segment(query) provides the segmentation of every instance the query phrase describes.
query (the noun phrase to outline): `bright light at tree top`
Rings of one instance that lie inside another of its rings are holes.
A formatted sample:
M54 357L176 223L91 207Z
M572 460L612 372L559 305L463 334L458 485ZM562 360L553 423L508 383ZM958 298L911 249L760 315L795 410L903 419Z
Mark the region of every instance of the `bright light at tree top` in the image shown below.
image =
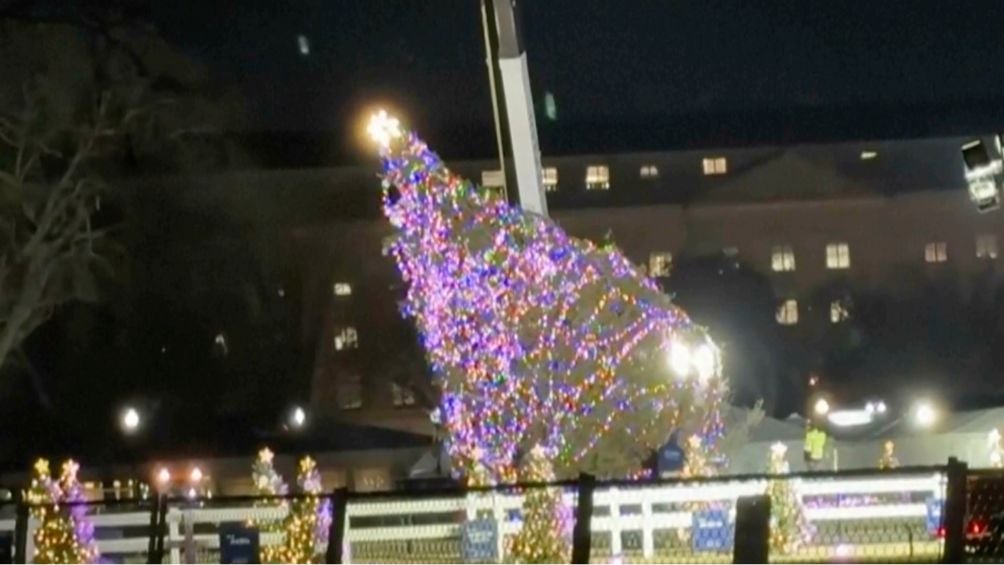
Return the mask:
M380 110L371 117L367 128L367 132L374 141L384 148L388 147L392 140L402 137L402 133L399 120L395 117L391 116L384 110Z

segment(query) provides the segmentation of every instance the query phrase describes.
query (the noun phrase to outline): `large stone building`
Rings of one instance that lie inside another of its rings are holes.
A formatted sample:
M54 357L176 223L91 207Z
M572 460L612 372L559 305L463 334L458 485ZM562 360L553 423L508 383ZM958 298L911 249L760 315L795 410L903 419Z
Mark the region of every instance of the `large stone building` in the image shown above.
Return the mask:
M632 258L673 292L673 263L689 257L717 256L742 265L768 281L776 303L775 321L784 331L798 336L844 322L852 313L839 291L819 299L822 291L842 286L892 293L939 278L951 278L963 294L998 278L999 248L1004 229L999 213L979 214L967 198L958 149L963 140L951 138L708 151L543 157L543 175L552 216L573 235L598 240L609 237ZM402 283L391 261L382 255L382 241L391 228L379 213L380 190L375 168L273 172L273 181L320 188L319 209L330 211L294 229L289 242L303 288L304 339L316 344L311 389L312 409L350 422L429 432L428 390L410 390L406 382L428 383L415 335L397 312ZM492 162L450 162L451 169L488 186L499 184Z

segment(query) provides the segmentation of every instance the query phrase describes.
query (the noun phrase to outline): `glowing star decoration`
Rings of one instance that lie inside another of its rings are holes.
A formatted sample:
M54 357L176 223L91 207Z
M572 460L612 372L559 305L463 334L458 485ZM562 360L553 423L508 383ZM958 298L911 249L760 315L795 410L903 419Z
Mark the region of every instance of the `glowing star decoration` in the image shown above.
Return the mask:
M388 147L392 141L401 137L402 133L399 120L391 116L385 110L381 110L371 117L367 130L371 138L383 148Z
M597 245L571 237L550 220L508 205L496 192L482 189L452 174L424 142L383 112L370 121L370 134L379 143L383 163L384 213L395 230L383 249L395 262L408 288L401 312L415 321L441 394L440 417L453 467L469 477L475 462L484 466L494 482L515 482L526 451L537 444L548 450L556 477L569 478L584 470L599 476L633 477L653 451L665 444L674 429L700 434L709 447L720 434L720 420L715 413L727 393L717 352L703 329L697 326L647 277L611 244ZM695 366L692 353L675 351L673 344L707 344ZM685 363L672 360L685 354L687 379L678 376Z

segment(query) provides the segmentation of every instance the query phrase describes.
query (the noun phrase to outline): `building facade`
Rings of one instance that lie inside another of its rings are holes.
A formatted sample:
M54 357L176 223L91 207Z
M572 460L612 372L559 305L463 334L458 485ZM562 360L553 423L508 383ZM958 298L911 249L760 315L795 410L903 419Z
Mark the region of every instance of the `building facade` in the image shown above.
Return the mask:
M946 278L963 294L973 293L979 285L998 284L1004 225L997 214L978 214L965 192L958 138L714 151L575 156L543 159L543 177L553 218L572 235L596 241L610 239L670 292L674 292L674 266L685 258L718 257L742 266L768 281L775 301L774 323L797 337L844 322L855 314L839 291L820 301L822 290L842 287L893 294ZM339 172L329 190L366 201L353 207L356 215L300 225L291 231L290 245L297 250L299 277L303 282L304 337L317 345L310 390L313 410L356 423L431 434L428 412L435 395L411 321L402 319L397 308L404 288L392 261L382 254L383 241L392 230L379 213L379 184L375 176ZM487 187L501 184L491 162L450 163L451 169Z

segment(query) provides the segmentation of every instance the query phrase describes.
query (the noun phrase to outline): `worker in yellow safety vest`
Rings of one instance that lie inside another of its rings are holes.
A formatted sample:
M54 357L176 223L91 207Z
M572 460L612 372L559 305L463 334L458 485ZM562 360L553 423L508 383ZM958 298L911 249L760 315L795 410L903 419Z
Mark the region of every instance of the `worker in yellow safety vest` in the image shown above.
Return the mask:
M825 432L814 424L810 423L807 426L804 445L804 452L806 465L809 470L817 470L821 468L821 464L824 457L827 437Z

